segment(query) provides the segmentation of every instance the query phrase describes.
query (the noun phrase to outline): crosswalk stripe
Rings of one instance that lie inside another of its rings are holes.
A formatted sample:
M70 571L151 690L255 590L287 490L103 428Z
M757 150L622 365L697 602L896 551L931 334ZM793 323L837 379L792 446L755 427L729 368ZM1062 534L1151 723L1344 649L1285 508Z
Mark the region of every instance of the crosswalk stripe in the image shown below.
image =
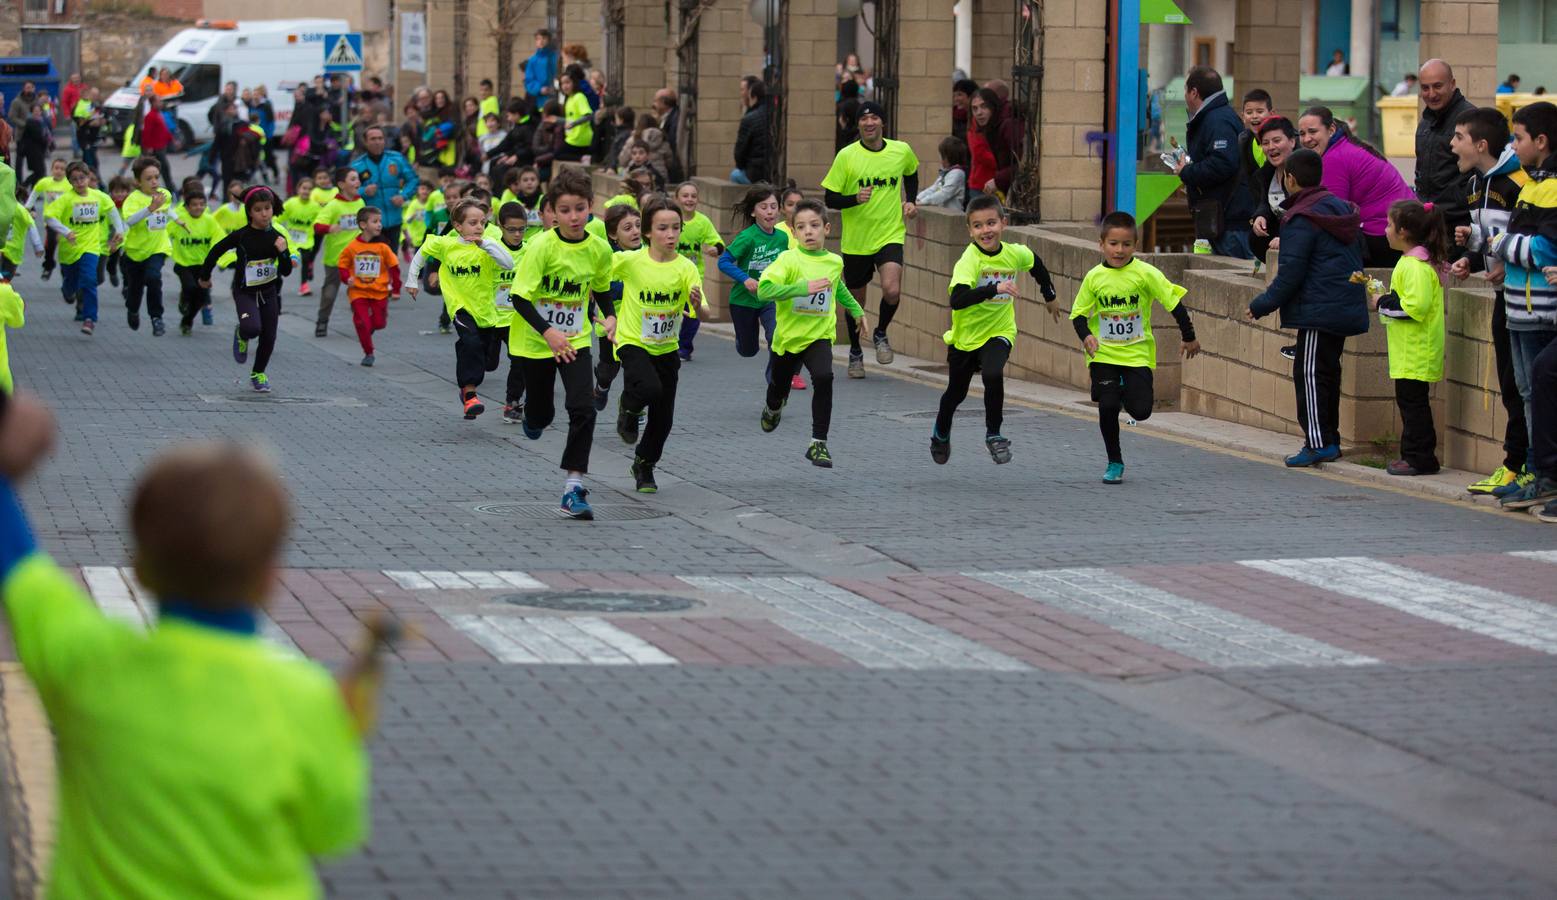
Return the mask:
M1290 665L1365 665L1378 660L1271 626L1258 620L1139 583L1101 568L963 573L971 577L1062 611L1086 618L1146 642L1217 667L1260 667Z
M434 570L422 570L421 575L432 582L437 588L457 590L470 589L475 587L452 571Z
M543 662L540 657L520 645L493 626L491 620L484 616L467 614L447 614L443 617L454 627L468 636L490 653L500 662L507 663L532 664Z
M808 577L785 577L681 576L681 580L700 590L734 592L752 597L778 611L780 624L797 635L832 650L870 669L962 669L1016 671L1029 669L1027 664L906 614L887 609L835 585Z
M483 571L462 571L454 573L459 577L470 583L472 587L480 589L500 589L508 587L507 583L495 573Z
M417 571L403 570L382 570L384 574L405 590L453 590L517 588L527 590L544 590L547 585L524 572L512 571L462 570L458 571L432 570Z
M397 585L406 590L429 590L438 587L432 581L424 577L419 573L414 571L394 570L383 570L383 574L395 581Z
M468 635L502 662L544 664L642 665L674 665L679 661L649 643L597 617L528 617L449 614L444 617L454 626Z
M1557 550L1547 550L1545 551L1518 551L1510 553L1509 555L1550 563L1557 564Z
M523 589L538 590L546 589L547 585L523 572L513 571L499 571L492 573L509 586Z
M1513 644L1557 655L1557 607L1498 591L1434 576L1386 562L1360 557L1244 561L1240 564L1327 590L1397 609L1415 616Z
M91 597L106 616L144 628L148 620L118 568L109 566L83 566L81 571Z

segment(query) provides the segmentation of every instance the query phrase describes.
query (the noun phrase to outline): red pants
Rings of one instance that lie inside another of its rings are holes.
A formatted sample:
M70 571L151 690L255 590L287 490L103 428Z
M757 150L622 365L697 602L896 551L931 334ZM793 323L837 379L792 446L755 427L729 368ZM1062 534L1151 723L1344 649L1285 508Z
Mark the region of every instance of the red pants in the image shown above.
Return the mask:
M352 298L351 303L353 322L364 353L370 355L374 353L372 338L372 332L383 329L387 326L388 298L377 299L367 298Z

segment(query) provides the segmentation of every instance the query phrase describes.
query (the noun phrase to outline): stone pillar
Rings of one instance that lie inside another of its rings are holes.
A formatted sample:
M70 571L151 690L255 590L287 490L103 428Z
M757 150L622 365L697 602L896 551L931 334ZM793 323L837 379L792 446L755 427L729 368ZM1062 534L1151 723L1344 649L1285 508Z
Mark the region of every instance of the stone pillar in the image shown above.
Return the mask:
M667 56L673 56L672 38L667 32L664 3L652 0L625 0L623 83L626 105L638 111L649 111L654 92L673 83L666 80L666 68Z
M1102 146L1089 141L1089 136L1101 133L1105 122L1107 33L1106 6L1093 0L1047 0L1043 5L1044 26L1041 107L1040 213L1044 222L1093 221L1101 214L1103 178Z
M1500 79L1497 70L1499 0L1422 0L1420 9L1422 38L1419 63L1435 57L1445 60L1454 71L1459 89L1476 105L1491 105Z
M733 150L739 122L745 111L739 99L742 75L761 75L761 27L751 21L747 4L739 0L718 0L702 14L699 22L696 135L698 175L726 180L734 166ZM757 33L755 58L748 58L748 32Z
M788 0L788 44L785 54L787 65L787 175L808 191L818 189L834 154L835 105L833 97L834 61L837 48L837 0Z
M1010 82L1014 48L1013 29L1014 13L1010 2L1002 3L995 0L964 0L965 5L973 6L973 64L968 76L982 85L993 78Z
M900 0L898 66L899 79L895 137L910 144L920 162L920 185L927 185L937 177L939 166L938 144L951 130L950 74L954 66L951 36L955 28L952 4L943 0Z
M1232 76L1239 94L1258 87L1269 92L1278 111L1293 117L1299 110L1300 51L1302 38L1301 6L1289 0L1237 0L1235 14L1235 44ZM1237 98L1230 98L1237 108Z

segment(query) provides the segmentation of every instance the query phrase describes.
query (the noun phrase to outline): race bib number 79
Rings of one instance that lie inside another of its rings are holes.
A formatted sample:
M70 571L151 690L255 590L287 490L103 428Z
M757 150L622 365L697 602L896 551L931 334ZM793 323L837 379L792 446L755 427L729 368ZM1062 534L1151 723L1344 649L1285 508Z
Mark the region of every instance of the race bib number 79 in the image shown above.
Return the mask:
M829 287L822 290L800 295L794 298L792 302L792 311L797 314L818 316L828 314L830 310L833 290Z

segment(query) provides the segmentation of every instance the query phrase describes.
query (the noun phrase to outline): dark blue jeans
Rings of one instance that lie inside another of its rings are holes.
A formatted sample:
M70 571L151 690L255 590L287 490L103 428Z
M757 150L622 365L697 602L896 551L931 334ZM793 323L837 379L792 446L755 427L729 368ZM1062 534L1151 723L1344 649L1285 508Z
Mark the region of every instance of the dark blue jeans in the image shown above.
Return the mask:
M741 306L732 304L729 309L736 336L736 348L739 356L749 358L755 356L759 351L759 325L770 345L777 321L773 303L768 303L760 307ZM765 372L766 381L771 383L772 371L771 353Z
M1248 229L1238 230L1229 229L1212 241L1214 255L1243 259L1255 259L1250 246L1251 233Z
M62 265L62 295L68 300L77 297L80 301L84 320L95 322L98 318L98 255L91 253L84 254L75 262Z

